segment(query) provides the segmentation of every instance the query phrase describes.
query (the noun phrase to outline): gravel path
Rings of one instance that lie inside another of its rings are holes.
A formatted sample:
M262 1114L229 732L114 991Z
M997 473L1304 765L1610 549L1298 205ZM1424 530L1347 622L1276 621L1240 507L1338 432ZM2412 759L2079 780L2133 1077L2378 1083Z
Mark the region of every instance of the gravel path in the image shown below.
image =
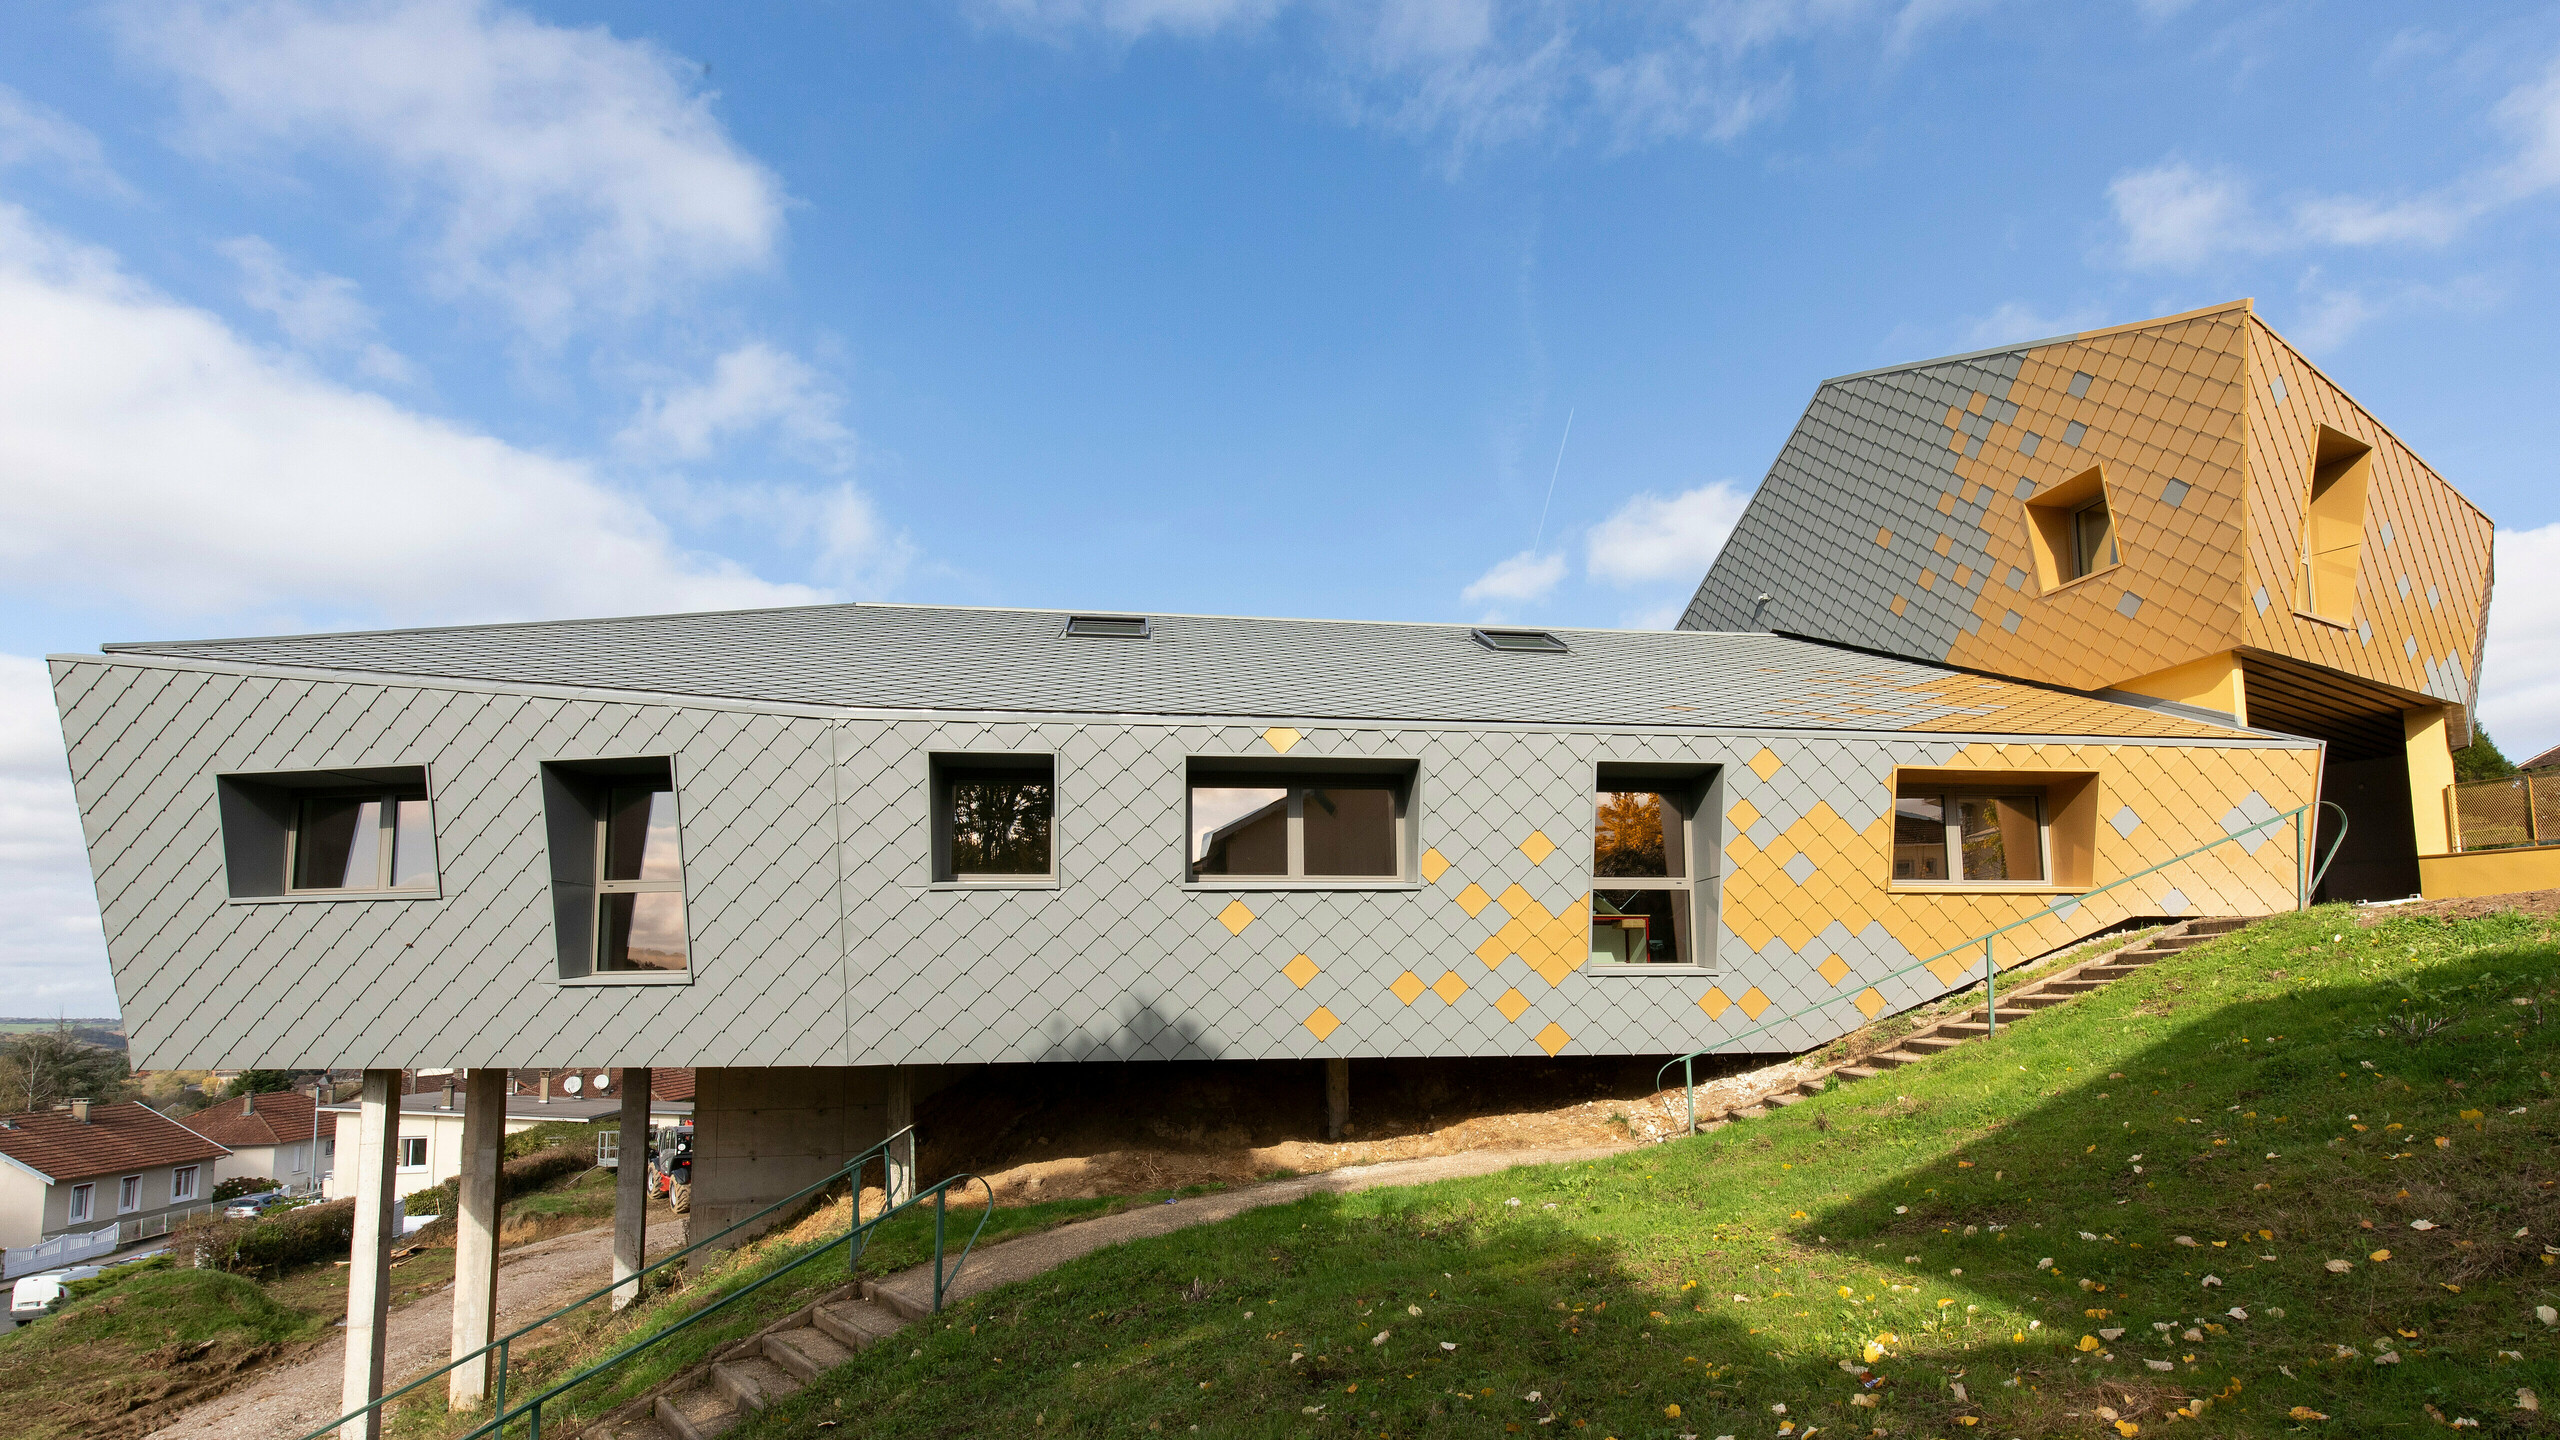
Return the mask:
M246 1384L184 1412L148 1440L286 1440L307 1434L337 1418L343 1380L344 1335L338 1332L291 1364L268 1371ZM502 1333L599 1287L611 1280L611 1230L609 1226L543 1241L502 1253L499 1283L499 1328ZM386 1373L400 1384L444 1362L449 1351L453 1290L448 1286L390 1312ZM680 1225L652 1225L648 1248L652 1254L674 1248L682 1240Z

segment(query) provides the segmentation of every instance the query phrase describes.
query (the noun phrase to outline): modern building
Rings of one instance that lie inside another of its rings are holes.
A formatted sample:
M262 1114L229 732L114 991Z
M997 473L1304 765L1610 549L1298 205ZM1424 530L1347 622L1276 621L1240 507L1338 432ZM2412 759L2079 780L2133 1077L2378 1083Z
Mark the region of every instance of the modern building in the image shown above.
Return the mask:
M225 1147L137 1102L94 1105L84 1099L62 1109L0 1116L0 1249L17 1250L55 1236L118 1227L117 1244L164 1233L175 1221L208 1211L216 1166L227 1154Z
M899 1125L925 1090L986 1062L1324 1062L1338 1094L1355 1059L1800 1051L1973 979L1991 929L2002 966L2138 918L2265 913L2297 905L2312 868L2294 817L2333 798L2354 822L2327 894L2410 894L2443 842L2449 748L2467 739L2489 583L2489 521L2242 305L1826 382L1675 632L1539 629L865 604L369 633L128 644L50 661L118 987L136 1059L155 1066L363 1066L362 1144L339 1151L368 1196L410 1188L399 1068L695 1067L695 1223L714 1227L814 1180ZM516 1108L492 1074L478 1126Z
M289 1192L306 1195L320 1192L335 1163L335 1113L317 1105L313 1096L295 1090L221 1099L205 1109L179 1119L179 1123L224 1147L228 1153L215 1162L214 1184L235 1179L270 1179Z

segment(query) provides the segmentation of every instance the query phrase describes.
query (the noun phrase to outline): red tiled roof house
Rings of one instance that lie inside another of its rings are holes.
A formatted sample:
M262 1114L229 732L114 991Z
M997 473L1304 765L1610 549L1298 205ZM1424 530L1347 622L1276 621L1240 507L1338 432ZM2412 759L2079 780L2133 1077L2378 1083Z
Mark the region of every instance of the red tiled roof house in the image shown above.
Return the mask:
M19 1248L61 1233L97 1230L112 1221L124 1226L126 1239L164 1231L172 1220L208 1207L216 1162L229 1153L224 1146L135 1101L95 1106L82 1100L65 1109L0 1117L0 1248Z
M223 1100L178 1122L190 1130L225 1147L229 1153L215 1162L214 1182L246 1177L272 1179L293 1193L312 1193L334 1166L335 1114L316 1107L312 1096L288 1090ZM319 1164L312 1164L315 1145Z

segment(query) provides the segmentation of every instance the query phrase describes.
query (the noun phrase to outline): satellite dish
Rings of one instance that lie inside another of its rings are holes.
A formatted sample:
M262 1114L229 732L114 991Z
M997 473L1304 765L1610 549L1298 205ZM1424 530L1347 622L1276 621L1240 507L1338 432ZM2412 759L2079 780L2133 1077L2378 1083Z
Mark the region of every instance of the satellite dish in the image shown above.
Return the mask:
M582 1079L574 1074L563 1078L562 1085L563 1089L573 1095L578 1093L582 1087Z
M610 1087L611 1079L609 1073L599 1072L592 1077L592 1085L600 1091Z

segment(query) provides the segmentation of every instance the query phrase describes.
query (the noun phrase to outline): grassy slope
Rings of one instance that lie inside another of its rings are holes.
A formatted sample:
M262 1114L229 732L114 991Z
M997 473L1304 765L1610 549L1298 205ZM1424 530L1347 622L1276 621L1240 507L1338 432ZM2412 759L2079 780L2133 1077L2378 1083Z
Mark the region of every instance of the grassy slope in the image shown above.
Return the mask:
M1772 1435L1784 1423L1837 1436L2116 1434L2100 1407L2143 1432L2251 1436L2295 1429L2294 1406L2334 1417L2329 1432L2367 1434L2437 1425L2425 1407L2519 1434L2544 1422L2514 1408L2519 1386L2560 1398L2560 1334L2533 1313L2560 1296L2544 1240L2560 1240L2554 1059L2560 1034L2560 934L2526 919L2390 922L2370 931L2327 909L2276 920L1931 1062L1720 1133L1589 1164L1302 1202L1088 1256L875 1349L737 1433L741 1440L807 1433L823 1417L881 1435L1070 1434L1162 1430L1233 1435L1450 1432L1609 1436ZM2399 1027L2412 1016L2451 1017L2443 1031L2411 1044ZM2175 1414L2211 1396L2202 1424ZM1872 1356L1872 1387L1848 1369Z
M145 1273L66 1306L55 1316L0 1338L0 1432L32 1439L141 1433L143 1417L228 1378L240 1365L279 1346L319 1334L321 1322L272 1301L246 1279L216 1272L188 1270Z

